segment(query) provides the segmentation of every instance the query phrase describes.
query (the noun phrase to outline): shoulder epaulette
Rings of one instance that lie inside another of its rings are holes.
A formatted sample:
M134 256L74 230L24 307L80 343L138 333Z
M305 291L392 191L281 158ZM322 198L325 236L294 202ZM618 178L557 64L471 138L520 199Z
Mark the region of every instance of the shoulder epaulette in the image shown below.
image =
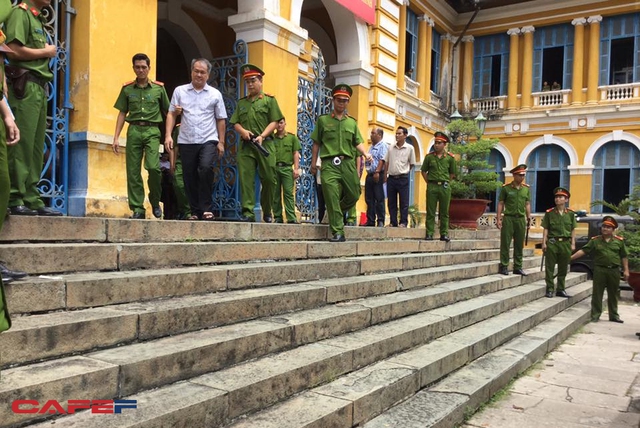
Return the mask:
M263 93L264 95L269 97L274 98L275 96L271 94L267 93Z
M36 8L34 7L30 7L25 3L23 2L18 5L18 8L22 9L26 11L30 11L36 17L40 15L40 11Z
M551 212L556 208L554 207L547 209L546 212Z
M356 118L352 116L347 113L347 117L351 118L355 121L357 122L357 119Z
M598 235L591 238L591 240L597 239L602 237L601 236L601 235Z
M511 183L506 183L501 186L504 187L505 187L509 185Z
M618 235L614 235L614 239L615 238L621 241L624 241L624 237Z
M453 153L449 152L447 152L448 155L452 157L455 157Z
M522 185L526 187L530 187L531 186L525 183L522 183Z
M160 81L154 80L150 81L155 84L160 86L164 86L164 83Z
M136 82L136 80L131 80L133 81L126 82L123 84L123 88L125 86L128 86Z
M287 135L296 135L292 133L287 131Z

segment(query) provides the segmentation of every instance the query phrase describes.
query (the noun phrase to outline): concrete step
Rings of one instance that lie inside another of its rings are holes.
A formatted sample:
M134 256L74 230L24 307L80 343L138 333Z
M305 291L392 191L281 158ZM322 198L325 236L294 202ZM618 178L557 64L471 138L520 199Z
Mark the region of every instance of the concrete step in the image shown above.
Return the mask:
M300 240L323 240L331 236L327 225L301 225L225 222L135 220L123 219L64 217L54 218L9 216L0 235L0 242L98 242L121 243L170 242L231 241ZM348 240L424 239L426 229L394 228L346 227L346 233ZM496 228L476 231L457 229L450 232L452 239L495 239L499 237L499 232Z
M575 321L568 329L563 320L573 316L570 309L545 321L579 299L587 297L589 288L583 284L570 289L576 296L571 299L540 299L476 323L439 338L435 335L423 338L421 343L428 343L383 361L360 361L357 357L363 349L363 342L358 338L339 341L332 339L304 346L226 369L127 397L138 401L138 409L119 416L117 427L184 426L222 427L235 419L233 427L277 428L300 427L352 427L364 422L436 380L443 377L520 334L525 333L508 344L508 349L522 350L520 357L523 370L526 360L530 364L561 340L584 319ZM104 421L86 412L55 420L57 427L102 427ZM414 328L427 332L421 325L446 323L442 317L424 318L410 320ZM238 418L246 413L262 409L282 399L287 400L263 411ZM392 325L400 321L390 322L388 338L399 330ZM394 420L388 427L406 427ZM549 334L549 339L541 338L539 331ZM307 388L315 388L296 395ZM537 286L543 291L542 283Z
M49 397L64 400L86 394L84 383L104 382L107 387L102 391L91 391L93 399L120 397L224 368L244 361L336 335L340 335L321 343L342 349L353 368L361 367L443 335L509 309L544 294L544 286L539 284L534 286L528 285L500 291L489 297L455 303L448 308L442 308L370 327L375 307L384 312L384 304L370 300L376 297L316 310L298 312L285 317L263 319L136 344L7 370L3 374L3 382L0 386L0 403L10 403L13 397L28 396ZM507 284L535 278L533 274L526 278L495 276L494 280ZM30 420L34 415L9 414L7 424ZM444 289L441 293L464 296L459 285L451 284L455 291ZM581 279L579 275L571 274L571 283ZM341 335L357 328L364 329L348 335ZM425 290L410 290L402 293L411 293ZM118 386L115 394L110 384Z
M404 353L359 369L326 384L304 392L263 411L238 419L229 426L236 428L350 427L361 426L376 428L398 427L419 428L435 426L450 427L461 421L467 405L476 407L487 399L514 376L525 369L587 321L589 309L586 302L568 309L567 306L587 297L590 292L590 284L581 284L570 289L576 296L571 299L540 299L477 323ZM466 365L466 366L428 390L428 397L418 390ZM202 382L198 378L191 380L220 390L220 384ZM442 424L431 423L434 413L441 417ZM515 337L503 349L491 350ZM413 394L417 395L397 406L391 407ZM387 412L367 423L372 417Z
M444 428L456 426L462 422L467 415L473 412L513 379L542 358L589 320L591 306L585 300L553 317L547 321L474 361L436 384L417 393L407 400L393 407L364 425L365 428L401 427L408 428L423 428L427 427Z
M77 273L45 278L30 277L7 285L6 291L10 304L9 309L13 314L51 311L63 309L77 309L161 298L223 291L330 278L344 278L381 272L389 272L461 263L465 263L474 258L480 261L496 260L499 256L498 250L483 250L483 245L489 248L496 243L491 240L479 241L459 241L447 244L457 248L455 252L444 252L445 243L424 241L419 243L420 253L395 254L375 256L355 256L330 259L312 259L291 261L263 262L208 266L186 267L167 269L154 269L139 271Z
M8 244L0 246L0 259L13 268L26 271L31 275L70 272L103 271L124 271L138 269L160 269L180 266L222 264L277 260L293 260L423 252L464 249L469 250L493 248L499 247L498 241L493 239L444 242L400 239L399 240L365 241L350 241L343 243L304 241L211 242L130 243L66 243Z
M497 272L497 265L493 261L461 265L456 258L465 256L454 254L447 259L455 265L362 276L313 281L296 284L165 299L81 310L18 317L14 319L12 328L0 337L0 347L15 350L3 357L2 365L21 364L129 343L142 341L296 311L309 310L340 302L378 295L363 304L370 310L363 310L362 317L343 309L328 317L327 323L337 322L334 318L343 316L355 327L367 323L374 324L486 293L504 284L520 284L523 279L518 276L472 279ZM395 293L396 291L435 286L448 281L470 279L452 286L453 291L444 294L441 287L430 288L423 293L413 294ZM471 290L470 285L477 285L474 295L458 293L457 289ZM542 272L535 272L528 281L541 277ZM311 311L298 316L317 318ZM528 258L527 265L538 263L536 258Z

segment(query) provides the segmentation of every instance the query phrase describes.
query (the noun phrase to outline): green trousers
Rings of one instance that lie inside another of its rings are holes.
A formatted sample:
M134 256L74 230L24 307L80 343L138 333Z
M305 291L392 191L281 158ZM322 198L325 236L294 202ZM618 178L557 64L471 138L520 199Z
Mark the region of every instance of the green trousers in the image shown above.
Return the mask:
M20 131L20 139L19 143L8 148L9 170L11 185L9 207L24 205L31 209L37 210L44 207L44 203L41 199L38 189L38 185L43 167L43 160L45 141L47 105L47 99L45 89L33 82L27 81L25 91L25 97L18 100L13 93L13 89L10 84L8 98L12 110L15 116L15 121Z
M348 223L353 223L357 226L358 225L357 218L357 212L355 204L354 206L345 213L346 221Z
M545 272L546 292L554 292L554 269L557 263L558 266L557 283L557 292L565 291L565 281L571 256L571 245L570 240L550 242L551 238L547 243L547 248L545 254Z
M524 216L523 217L503 216L502 225L500 236L500 264L503 266L508 267L509 263L509 250L512 240L514 248L513 255L514 260L513 269L522 269L523 261L523 255L524 241L526 230L526 220Z
M333 165L330 158L323 159L321 170L321 178L323 194L329 219L330 230L332 234L339 234L344 235L344 218L343 213L352 209L357 202L360 196L360 187L355 164L352 160L345 158L339 166Z
M157 126L139 126L130 124L127 133L126 159L127 181L127 190L130 210L137 213L145 213L144 204L144 188L141 170L141 166L144 156L144 167L148 172L149 201L152 207L158 207L160 202L161 192L161 174L159 160L159 149L160 131Z
M191 211L189 202L186 194L183 176L182 163L179 155L176 161L175 166L173 186L176 197L178 212L183 218L187 218L191 215Z
M260 201L263 214L263 218L272 214L272 206L276 187L275 164L275 147L272 140L263 142L263 146L270 152L270 157L265 157L258 152L250 143L241 141L237 157L242 211L242 215L251 219L255 219L254 209L255 205L255 176L257 168L262 188L261 187Z
M282 222L283 218L282 213L283 209L283 205L282 201L284 200L284 209L287 222L296 222L297 218L295 212L295 203L293 194L294 188L294 184L293 171L291 166L277 166L275 170L276 184L273 207L274 215L274 219L278 222Z
M435 218L437 205L439 205L439 226L440 236L447 236L449 233L449 209L451 197L451 190L447 182L447 187L443 184L439 185L433 182L428 182L427 189L427 204L426 227L426 235L433 237L435 229Z
M603 296L606 288L607 293L607 300L609 320L615 320L619 319L618 309L620 272L620 267L607 268L595 266L593 274L593 289L591 303L591 321L597 321L600 317L603 310L602 306L603 302Z

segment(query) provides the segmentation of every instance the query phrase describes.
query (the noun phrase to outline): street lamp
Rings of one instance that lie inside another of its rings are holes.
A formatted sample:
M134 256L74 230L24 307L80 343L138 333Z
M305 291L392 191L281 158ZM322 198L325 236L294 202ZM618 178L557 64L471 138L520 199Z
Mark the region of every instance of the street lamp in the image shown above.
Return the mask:
M480 131L480 135L481 137L484 133L486 126L487 118L481 113L483 112L479 112L475 119L474 119Z
M470 117L465 117L460 114L458 110L454 110L456 111L449 117L450 121L450 126L447 127L449 135L453 143L466 144L471 136L474 135L479 138L482 136L485 130L487 118L480 111L478 114L472 121Z

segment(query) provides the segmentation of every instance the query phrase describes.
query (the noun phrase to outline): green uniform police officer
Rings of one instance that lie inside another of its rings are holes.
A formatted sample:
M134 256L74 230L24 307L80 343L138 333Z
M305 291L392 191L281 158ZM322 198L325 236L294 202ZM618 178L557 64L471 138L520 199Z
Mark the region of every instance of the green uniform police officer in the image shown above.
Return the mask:
M161 172L159 163L160 125L169 108L169 100L163 83L150 80L148 76L150 69L150 59L146 54L138 53L132 57L133 69L136 75L136 80L125 83L122 88L114 106L119 112L117 119L112 146L115 154L119 154L119 144L118 139L125 122L128 122L126 158L127 188L129 207L133 213L132 219L145 219L144 196L144 189L141 171L141 165L144 157L144 167L148 172L149 201L152 207L154 217L159 218L163 215L160 207L161 187Z
M9 87L8 100L15 116L15 121L20 131L21 138L20 143L8 149L9 168L11 183L9 206L13 215L33 215L60 216L60 212L45 206L40 196L38 185L42 171L45 141L47 106L47 85L53 80L53 74L49 67L49 60L56 56L56 46L48 44L44 24L46 18L42 11L44 7L50 5L51 0L25 0L13 9L5 24L7 44L14 53L7 53L9 64L6 68Z
M299 140L296 135L286 131L286 120L283 118L277 122L276 132L274 135L274 140L276 160L276 187L274 201L274 217L276 223L283 223L283 218L282 213L283 209L282 202L284 199L284 209L287 223L293 224L298 223L295 212L294 191L294 181L300 176L301 172L299 164L301 145Z
M562 187L557 187L554 191L554 195L555 207L548 209L545 214L542 221L543 232L542 249L545 255L545 269L546 297L552 298L554 294L554 271L556 264L558 265L556 296L563 297L570 297L565 290L565 280L567 273L572 251L575 251L576 216L574 212L566 207L570 194L568 190Z
M612 235L619 224L612 216L604 216L601 228L602 235L593 237L584 247L571 256L571 261L588 254L592 255L594 261L593 284L593 289L591 303L591 322L597 322L602 314L602 302L605 288L607 292L609 321L623 323L618 314L618 298L620 278L620 265L623 269L623 278L626 282L629 277L628 255L623 237Z
M448 136L440 132L435 132L434 147L432 151L426 155L422 164L421 171L422 176L427 184L427 202L426 235L426 240L432 240L435 228L435 217L437 204L439 207L439 221L440 241L450 242L448 234L449 230L449 208L451 197L451 190L449 186L449 181L455 177L456 169L455 159L453 154L446 152L446 144L450 142Z
M327 209L332 237L331 242L345 242L344 229L344 213L350 210L356 203L360 195L360 186L354 158L353 147L370 162L372 156L366 152L363 143L363 139L357 126L357 121L347 114L346 109L352 95L352 88L345 84L339 84L332 89L333 104L333 111L329 114L320 116L311 135L313 142L310 172L315 175L317 169L316 164L318 156L322 159L321 170L321 178L323 194Z
M508 275L509 253L509 248L513 240L514 252L514 257L513 272L521 275L526 276L526 272L522 269L523 263L523 252L525 235L531 215L530 206L530 191L529 187L524 181L527 166L523 164L517 166L510 171L513 176L513 181L502 186L499 196L496 219L496 225L501 230L500 247L500 261L499 274Z
M242 212L241 221L255 221L254 207L255 203L255 173L257 168L262 186L260 200L264 222L273 222L272 205L274 198L276 184L275 171L276 161L274 141L267 138L272 136L278 121L284 117L274 96L262 92L262 88L264 72L256 66L251 64L246 64L241 67L241 71L248 90L248 95L238 101L236 108L230 120L242 141L238 150L237 160L240 185ZM271 154L267 157L263 156L251 142L252 138Z

